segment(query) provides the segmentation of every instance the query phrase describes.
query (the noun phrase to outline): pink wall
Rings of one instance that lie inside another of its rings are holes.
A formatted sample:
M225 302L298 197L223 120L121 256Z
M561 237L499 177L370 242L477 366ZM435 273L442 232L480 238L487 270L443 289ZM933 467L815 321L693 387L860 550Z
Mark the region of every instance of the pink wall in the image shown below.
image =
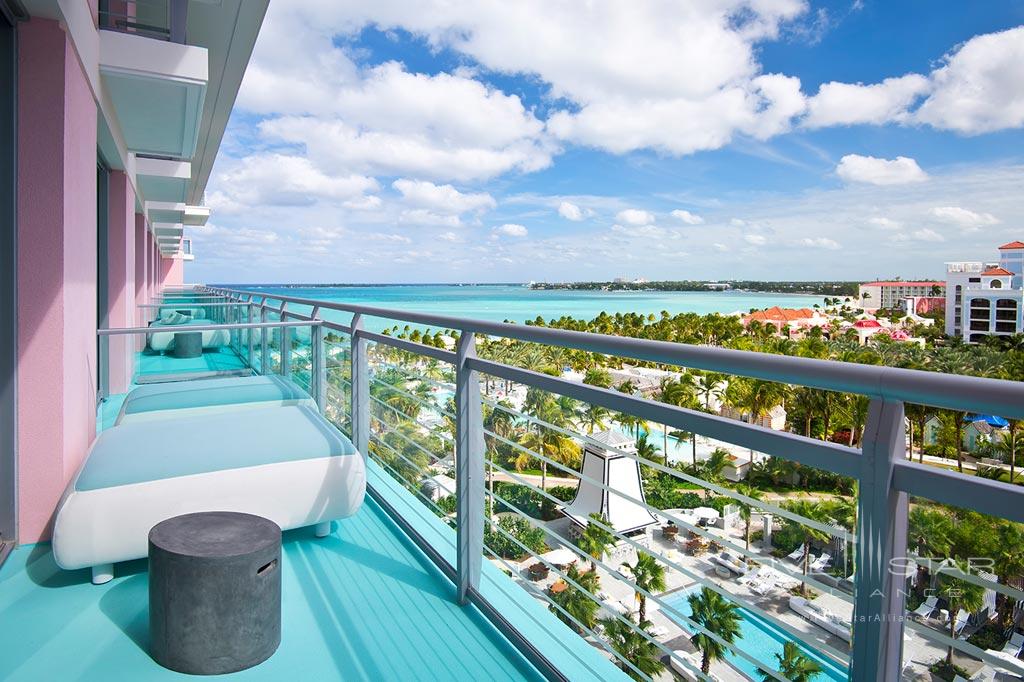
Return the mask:
M70 42L56 21L34 19L18 25L19 54L18 131L19 138L18 251L18 430L19 542L30 543L48 537L53 510L69 478L76 472L95 434L96 374L96 105Z
M134 327L135 311L135 212L135 194L127 175L121 171L111 171L109 175L108 211L108 323L110 327ZM110 394L126 393L134 373L134 353L137 337L116 336L110 338L109 358L110 362Z
M183 265L184 261L182 259L160 258L161 272L161 280L160 285L164 287L180 285L183 283Z

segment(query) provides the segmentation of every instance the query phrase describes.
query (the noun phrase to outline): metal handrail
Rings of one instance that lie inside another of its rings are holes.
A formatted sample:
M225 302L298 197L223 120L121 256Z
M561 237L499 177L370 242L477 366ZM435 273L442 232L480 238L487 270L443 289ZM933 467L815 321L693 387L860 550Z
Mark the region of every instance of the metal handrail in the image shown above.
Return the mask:
M949 409L997 414L1004 417L1024 419L1024 386L1020 382L800 357L607 335L569 330L480 320L232 289L221 289L234 295L278 301L438 327L656 363L730 374L845 393L851 393Z
M102 337L137 334L153 334L169 332L185 332L254 329L262 329L292 327L318 327L322 324L322 320L292 320L279 322L237 323L231 323L200 325L176 325L148 327L108 328L97 329L97 335Z
M1024 383L811 359L460 318L240 290L198 287L193 292L222 294L264 311L295 319L318 319L324 309L352 313L349 327L325 321L321 327L350 333L352 437L364 457L370 439L367 341L452 363L456 377L457 565L452 566L461 602L477 596L483 550L483 462L485 449L479 374L483 373L600 405L667 425L702 432L764 452L855 478L859 483L851 679L858 680L899 680L905 607L902 578L888 570L890 560L906 551L908 493L1024 523L1024 488L906 462L903 401L958 410L990 412L1008 417L1024 417ZM550 376L476 357L475 340L477 333L669 365L702 369L872 397L861 450L738 422ZM461 331L455 353L363 330L363 315ZM304 315L287 305L310 306L312 313Z

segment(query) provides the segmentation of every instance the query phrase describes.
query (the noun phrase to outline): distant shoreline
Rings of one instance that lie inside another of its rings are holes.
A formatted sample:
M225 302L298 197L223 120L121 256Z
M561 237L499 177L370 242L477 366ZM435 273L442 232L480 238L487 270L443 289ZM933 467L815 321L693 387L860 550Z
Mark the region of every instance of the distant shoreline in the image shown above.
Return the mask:
M555 290L618 293L640 292L719 293L778 294L816 296L855 296L858 282L842 281L779 281L729 280L723 281L656 281L639 283L605 282L567 282L563 283L525 282L451 283L447 282L397 283L217 283L210 286L255 289L329 289L362 288L445 287L459 288L508 287L519 287L531 291L551 291Z

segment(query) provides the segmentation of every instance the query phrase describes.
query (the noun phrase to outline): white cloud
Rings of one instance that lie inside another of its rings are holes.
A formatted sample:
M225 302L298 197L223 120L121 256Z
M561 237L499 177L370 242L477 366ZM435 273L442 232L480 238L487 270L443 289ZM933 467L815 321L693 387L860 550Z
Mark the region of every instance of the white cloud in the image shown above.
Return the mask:
M581 221L584 216L581 208L577 205L567 201L562 201L558 207L558 214L564 218L571 221Z
M941 234L929 228L923 228L913 232L912 237L918 241L935 242L942 242L946 240Z
M450 184L439 185L426 181L420 181L405 179L399 179L392 183L393 187L401 193L404 203L412 207L426 209L437 213L458 214L469 212L482 212L495 207L497 203L489 193L462 193Z
M458 235L453 232L450 231L439 234L438 238L444 241L451 242L456 242L460 241Z
M316 168L308 159L297 156L264 153L246 157L231 168L220 173L215 182L220 189L211 195L213 207L229 211L260 204L294 206L309 205L318 200L347 200L357 202L373 202L363 194L379 188L376 179L357 174L329 175Z
M797 241L798 245L811 248L817 248L829 250L837 250L842 247L838 242L832 239L823 237L818 237L814 238L803 238Z
M671 215L688 225L699 225L705 223L704 218L699 215L692 213L689 211L681 209L676 209L671 212Z
M357 210L373 210L381 207L382 201L380 197L375 195L369 195L356 199L346 201L342 204L346 207Z
M724 253L730 251L729 246L717 242L712 244L712 246L716 251Z
M929 212L933 217L943 222L955 225L958 227L970 230L997 224L1001 221L990 213L978 213L961 207L949 206L931 208Z
M804 121L806 127L816 128L828 126L862 124L883 124L888 122L907 120L910 107L929 89L928 79L918 74L909 74L902 77L885 79L882 83L869 85L834 82L825 83L820 86L817 94L808 100L808 114Z
M885 217L871 217L868 222L872 225L881 229L888 230L899 230L903 225L898 221Z
M891 160L883 158L853 154L849 154L842 157L836 168L836 172L839 177L848 182L866 183L876 185L894 185L921 182L928 179L927 174L922 170L914 159L901 156Z
M520 238L526 237L528 234L528 230L524 225L508 223L494 228L494 232L500 235L511 237Z
M616 220L622 223L635 226L639 226L651 224L655 221L655 216L649 211L638 209L626 209L619 212L616 216Z
M455 214L442 214L431 211L427 209L410 209L401 211L398 219L400 223L412 225L429 226L456 227L461 227L463 224L459 215Z
M756 234L747 234L742 238L748 243L754 245L764 245L767 243L767 239L764 235Z
M679 236L653 224L644 224L624 225L616 224L611 227L611 232L631 238L635 238L640 237L648 239L674 238Z
M941 129L949 129L968 134L976 134L1004 129L1022 127L1024 121L1024 25L1007 31L975 36L946 56L944 65L931 73L933 91L917 112L917 120Z
M729 224L734 227L742 227L748 224L745 220L737 218L731 218Z

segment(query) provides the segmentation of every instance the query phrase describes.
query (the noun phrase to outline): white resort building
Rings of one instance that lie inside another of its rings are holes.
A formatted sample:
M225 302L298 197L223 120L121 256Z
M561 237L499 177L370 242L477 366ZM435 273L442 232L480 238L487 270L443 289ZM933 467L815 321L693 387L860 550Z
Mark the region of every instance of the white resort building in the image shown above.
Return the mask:
M910 298L933 297L941 294L946 283L939 281L907 281L895 280L893 281L874 281L861 284L858 291L858 306L866 310L891 309L899 309L905 299Z
M946 288L946 311L945 330L947 335L963 337L966 341L976 343L991 335L1009 335L1020 333L1024 327L1022 316L1024 297L1024 287L1022 283L1022 261L1024 257L1024 242L1014 241L999 247L1000 258L998 263L972 262L946 262L947 277Z

